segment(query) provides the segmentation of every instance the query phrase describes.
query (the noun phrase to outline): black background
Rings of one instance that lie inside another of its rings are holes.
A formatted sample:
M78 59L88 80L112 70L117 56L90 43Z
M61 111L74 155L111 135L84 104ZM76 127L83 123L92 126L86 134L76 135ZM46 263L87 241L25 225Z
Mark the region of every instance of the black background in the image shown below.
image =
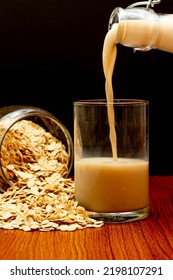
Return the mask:
M0 0L0 107L8 105L29 105L41 107L51 112L65 124L73 138L73 101L78 99L105 98L105 82L102 65L102 52L103 42L108 29L108 21L112 10L116 7L124 8L135 2L123 0L27 0ZM114 71L113 82L115 97L120 98L133 98L148 99L150 103L150 175L173 175L173 116L172 96L173 92L173 54L158 50L154 50L144 53L138 52L134 53L132 49L119 45L117 59ZM162 0L160 4L154 7L155 12L173 14L173 0Z

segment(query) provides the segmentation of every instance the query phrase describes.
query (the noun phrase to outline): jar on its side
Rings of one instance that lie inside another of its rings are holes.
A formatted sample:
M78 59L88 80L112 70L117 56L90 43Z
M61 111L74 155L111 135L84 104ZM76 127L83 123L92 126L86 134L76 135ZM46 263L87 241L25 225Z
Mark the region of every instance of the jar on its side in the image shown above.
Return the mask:
M23 184L27 176L32 178L32 174L26 168L31 168L34 175L34 172L39 172L40 176L44 176L45 171L45 176L49 176L50 172L53 175L54 169L58 170L60 177L67 177L70 173L73 163L73 143L72 138L68 130L54 115L47 111L38 107L14 105L15 106L8 106L0 108L0 192L4 192L9 187L19 183L17 181L20 179Z

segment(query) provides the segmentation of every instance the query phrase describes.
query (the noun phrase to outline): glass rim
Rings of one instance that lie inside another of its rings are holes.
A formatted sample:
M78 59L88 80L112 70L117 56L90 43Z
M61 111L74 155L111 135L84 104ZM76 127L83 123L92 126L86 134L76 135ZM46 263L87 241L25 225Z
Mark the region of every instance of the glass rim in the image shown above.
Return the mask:
M124 105L148 105L149 103L149 101L144 99L122 99L124 98L117 99L113 99L113 102L107 102L107 101L106 97L105 99L91 99L77 100L73 102L74 106L76 105L80 106L87 105L104 105L111 104L119 106Z

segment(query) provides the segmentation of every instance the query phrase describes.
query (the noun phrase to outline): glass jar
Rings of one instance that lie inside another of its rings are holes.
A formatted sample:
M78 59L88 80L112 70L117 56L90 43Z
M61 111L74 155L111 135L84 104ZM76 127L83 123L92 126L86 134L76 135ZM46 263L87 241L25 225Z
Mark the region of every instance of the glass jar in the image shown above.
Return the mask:
M14 169L17 166L18 171L27 173L26 164L30 164L39 161L41 157L46 162L46 156L48 161L53 159L52 164L57 164L56 159L59 165L63 163L63 167L61 171L61 177L67 177L70 173L73 163L73 142L70 134L67 128L53 115L49 112L43 109L36 107L15 105L13 106L8 106L0 108L0 192L4 192L9 186L13 186L14 182L18 180ZM32 149L38 150L36 155L34 155L35 151Z

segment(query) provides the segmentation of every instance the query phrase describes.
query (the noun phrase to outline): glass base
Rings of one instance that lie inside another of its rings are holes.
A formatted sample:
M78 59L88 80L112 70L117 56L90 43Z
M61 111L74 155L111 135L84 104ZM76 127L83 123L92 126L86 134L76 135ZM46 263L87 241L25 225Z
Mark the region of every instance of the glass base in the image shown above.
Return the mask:
M125 212L110 213L94 212L88 211L90 217L104 222L107 223L122 223L136 221L144 219L148 217L149 216L150 208L148 205L147 207L142 209L133 211Z

